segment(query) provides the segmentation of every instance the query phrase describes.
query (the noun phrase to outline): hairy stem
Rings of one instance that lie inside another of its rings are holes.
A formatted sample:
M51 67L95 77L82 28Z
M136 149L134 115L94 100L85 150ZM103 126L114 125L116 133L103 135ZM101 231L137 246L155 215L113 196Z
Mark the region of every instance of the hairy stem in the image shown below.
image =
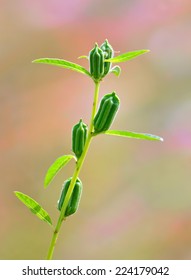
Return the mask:
M93 122L95 115L98 101L99 89L100 84L99 82L95 82L94 100L93 103L92 112L89 126L87 139L81 156L76 163L76 166L73 174L72 179L65 198L62 208L60 212L60 215L57 222L52 238L48 252L47 256L47 260L51 260L52 258L57 239L59 234L62 223L65 218L65 212L69 201L71 196L77 179L81 169L86 156L93 136Z

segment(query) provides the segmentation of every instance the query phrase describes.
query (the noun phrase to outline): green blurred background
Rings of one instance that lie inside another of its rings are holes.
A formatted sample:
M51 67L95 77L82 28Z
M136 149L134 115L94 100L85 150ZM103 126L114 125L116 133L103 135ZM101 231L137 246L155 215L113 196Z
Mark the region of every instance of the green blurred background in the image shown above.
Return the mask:
M55 225L58 215L56 205L62 184L72 173L75 166L72 162L60 173L48 189L44 191L43 184L44 176L49 166L58 156L71 153L71 127L83 117L84 122L89 122L94 88L92 81L85 76L78 73L56 67L30 63L34 59L44 57L54 57L66 59L78 63L88 68L88 63L85 59L78 60L79 55L87 55L97 41L99 45L107 38L116 51L124 52L139 49L150 49L151 52L126 63L120 64L122 71L120 78L111 75L106 77L101 85L100 96L115 90L121 99L121 108L111 128L152 133L164 138L164 143L129 139L103 135L98 137L93 141L80 176L84 186L79 212L64 223L54 255L54 259L191 259L191 253L191 102L190 96L191 90L191 0L108 0L104 1L80 0L67 1L57 0L30 0L2 1L0 3L0 99L0 128L0 170L1 174L0 193L0 259L44 259L47 252L52 233L48 225L42 222L33 215L14 197L13 190L21 191L33 197L49 212Z

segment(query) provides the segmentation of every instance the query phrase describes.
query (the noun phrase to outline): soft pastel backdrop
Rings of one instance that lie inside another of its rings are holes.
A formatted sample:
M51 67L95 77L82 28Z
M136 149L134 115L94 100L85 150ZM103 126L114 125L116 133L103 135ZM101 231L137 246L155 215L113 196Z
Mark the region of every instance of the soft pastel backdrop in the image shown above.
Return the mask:
M0 170L1 174L0 187L0 259L43 259L47 252L52 232L48 225L40 221L17 200L12 191L16 190L26 193L38 201L50 214L55 224L58 214L56 204L63 181L71 176L74 166L72 162L59 174L47 190L43 188L44 176L48 167L58 156L71 153L71 128L81 118L88 123L93 97L93 82L85 76L78 73L52 66L32 64L31 60L42 57L52 57L63 58L83 65L88 68L88 61L76 59L81 55L86 55L96 42L100 44L107 38L116 51L124 52L139 49L150 49L151 52L121 65L122 71L120 78L111 75L105 78L101 86L100 97L104 94L115 90L121 99L121 107L112 128L152 133L164 137L164 143L127 139L110 136L99 136L93 141L80 176L84 185L84 189L79 212L64 223L54 255L54 259L191 259L191 72L191 0L97 0L65 0L24 0L10 1L0 0L0 6L0 144Z

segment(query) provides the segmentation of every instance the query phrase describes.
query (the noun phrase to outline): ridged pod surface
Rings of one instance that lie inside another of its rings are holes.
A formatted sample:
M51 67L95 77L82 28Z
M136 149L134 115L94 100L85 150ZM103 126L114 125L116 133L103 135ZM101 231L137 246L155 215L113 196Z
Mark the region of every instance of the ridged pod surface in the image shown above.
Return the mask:
M76 125L75 124L72 130L72 149L78 159L80 157L83 151L85 144L87 136L87 126L84 122L83 124L82 118Z
M90 73L94 80L97 81L101 80L103 76L104 72L104 54L102 50L102 49L99 48L97 43L96 43L94 48L90 51L89 55L90 67Z
M112 47L109 43L107 39L105 41L100 47L104 53L104 59L108 59L113 58L114 52L113 48ZM111 67L111 62L104 62L104 76L107 75Z
M97 133L99 133L108 130L112 123L116 114L118 109L119 109L120 101L118 97L115 92L114 92L110 94L106 94L102 99L97 113L94 119L94 132Z
M83 187L81 180L78 178L76 181L73 191L68 204L65 212L65 216L69 216L75 213L77 210L78 209ZM61 193L60 198L58 201L58 203L57 207L60 212L62 207L62 206L64 202L66 195L72 179L72 177L71 177L64 182Z

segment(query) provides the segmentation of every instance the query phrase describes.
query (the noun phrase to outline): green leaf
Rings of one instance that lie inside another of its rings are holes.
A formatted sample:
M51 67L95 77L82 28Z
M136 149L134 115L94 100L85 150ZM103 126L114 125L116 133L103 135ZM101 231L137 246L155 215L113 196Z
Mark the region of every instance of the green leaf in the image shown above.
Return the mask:
M149 52L149 50L138 50L134 51L128 52L112 58L104 60L106 61L115 63L118 62L116 63L120 62L124 62L132 59L136 57L145 53Z
M109 130L104 132L105 134L118 136L132 138L141 139L150 140L154 140L163 141L163 138L162 138L158 136L146 133L140 133L128 131L111 130Z
M110 73L112 73L116 75L118 77L119 76L121 72L121 68L117 65L118 66L114 66L110 71Z
M83 56L79 56L78 59L82 59L83 58L88 59L90 58L86 55L81 55Z
M56 160L49 168L45 176L44 185L46 188L51 181L52 181L55 176L60 170L63 167L73 158L75 159L76 158L72 155L66 155L62 156L56 159Z
M30 209L32 213L36 215L37 217L46 222L50 225L52 226L52 222L50 217L48 213L33 199L27 195L26 195L21 192L16 191L14 192L17 198Z
M32 63L38 63L54 65L60 67L70 69L81 73L91 77L91 75L86 69L79 65L65 60L53 58L42 58L34 60L33 59Z

